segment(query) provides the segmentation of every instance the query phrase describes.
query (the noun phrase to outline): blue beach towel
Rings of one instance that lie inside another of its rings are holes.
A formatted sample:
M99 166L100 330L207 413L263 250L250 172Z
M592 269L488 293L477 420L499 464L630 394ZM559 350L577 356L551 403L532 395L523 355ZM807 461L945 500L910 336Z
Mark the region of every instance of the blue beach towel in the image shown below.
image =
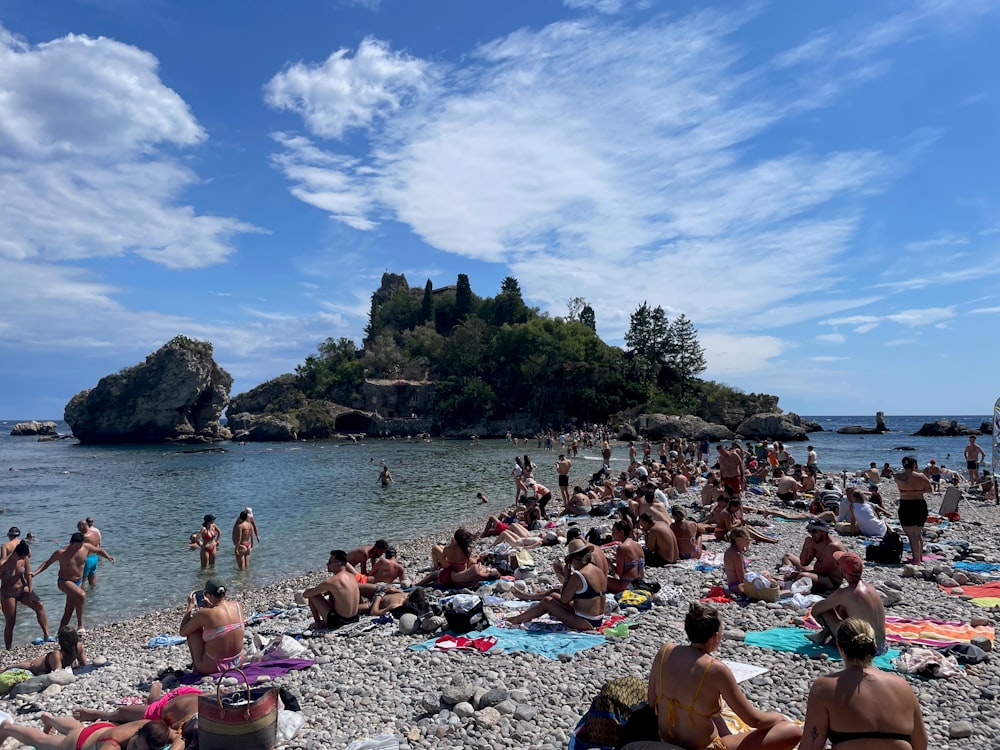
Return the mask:
M470 636L492 636L498 640L494 648L500 647L509 652L525 652L534 653L550 659L557 659L560 654L571 654L603 644L607 640L604 636L581 634L583 633L529 631L518 629L508 629L492 627L470 634ZM434 645L436 637L425 642L410 646L410 650L427 650Z
M782 652L788 652L811 656L819 654L825 654L832 660L840 660L840 653L834 645L820 646L809 640L806 636L810 632L799 628L775 628L770 630L755 632L747 632L745 640L745 644ZM874 665L885 671L894 671L892 660L896 659L901 653L899 649L890 649L887 653L874 658Z
M148 648L167 647L182 644L186 642L186 638L184 637L174 635L170 636L162 633L148 640L146 647Z
M1000 563L975 562L963 561L958 561L954 563L954 568L979 573L986 573L1000 571Z

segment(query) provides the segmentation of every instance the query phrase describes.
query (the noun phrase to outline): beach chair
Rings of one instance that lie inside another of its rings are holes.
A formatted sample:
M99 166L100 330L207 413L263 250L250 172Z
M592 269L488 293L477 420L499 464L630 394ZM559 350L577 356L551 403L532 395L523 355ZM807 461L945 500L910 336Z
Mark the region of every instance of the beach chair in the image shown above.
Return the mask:
M949 513L954 513L958 512L959 503L963 497L962 491L957 487L952 486L947 488L943 497L941 505L937 515L942 517Z

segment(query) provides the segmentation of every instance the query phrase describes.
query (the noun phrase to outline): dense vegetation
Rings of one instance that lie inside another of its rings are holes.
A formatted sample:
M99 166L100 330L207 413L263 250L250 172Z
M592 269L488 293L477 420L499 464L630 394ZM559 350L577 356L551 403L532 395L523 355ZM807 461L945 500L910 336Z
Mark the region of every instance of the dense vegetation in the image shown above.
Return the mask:
M552 317L524 304L517 279L507 276L496 296L482 298L473 293L468 277L460 273L455 285L435 290L429 280L422 288L410 288L404 276L386 273L374 295L361 350L349 338L327 339L295 372L304 395L360 408L365 378L436 382L435 418L442 425L474 424L484 419L501 420L528 419L540 426L565 424L568 419L603 422L616 413L640 407L667 413L709 413L706 418L724 410L727 402L746 400L743 394L726 386L697 378L705 369L704 354L692 322L682 315L670 322L663 309L643 303L632 315L624 349L608 345L597 336L594 309L579 297L569 301L566 317Z

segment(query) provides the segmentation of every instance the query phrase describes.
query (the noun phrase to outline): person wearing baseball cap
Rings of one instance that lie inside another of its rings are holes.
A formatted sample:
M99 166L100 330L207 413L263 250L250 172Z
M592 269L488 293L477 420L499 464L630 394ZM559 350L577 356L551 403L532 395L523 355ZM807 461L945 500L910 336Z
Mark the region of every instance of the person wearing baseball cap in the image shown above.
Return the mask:
M838 551L833 554L834 560L841 570L846 586L837 590L821 602L814 605L812 609L812 617L823 629L807 637L817 643L825 643L835 637L837 629L843 621L849 618L859 618L870 624L875 634L877 654L882 654L887 650L884 606L879 592L861 579L865 564L857 553L846 551Z
M782 565L787 565L796 569L785 578L792 581L808 577L812 582L812 590L814 594L825 595L837 590L843 581L843 572L834 559L834 553L845 551L841 542L833 536L833 528L823 520L815 519L808 522L806 528L808 535L804 542L799 557L787 552L782 559Z

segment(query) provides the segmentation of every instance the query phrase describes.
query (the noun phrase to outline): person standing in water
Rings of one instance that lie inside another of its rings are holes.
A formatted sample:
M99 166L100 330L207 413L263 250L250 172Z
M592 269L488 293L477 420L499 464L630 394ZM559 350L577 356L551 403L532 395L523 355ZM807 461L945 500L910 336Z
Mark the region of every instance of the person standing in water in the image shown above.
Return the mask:
M253 526L249 520L249 515L246 510L240 512L237 522L232 533L232 539L235 549L235 556L238 570L246 570L249 566L250 553L252 548L253 530Z

